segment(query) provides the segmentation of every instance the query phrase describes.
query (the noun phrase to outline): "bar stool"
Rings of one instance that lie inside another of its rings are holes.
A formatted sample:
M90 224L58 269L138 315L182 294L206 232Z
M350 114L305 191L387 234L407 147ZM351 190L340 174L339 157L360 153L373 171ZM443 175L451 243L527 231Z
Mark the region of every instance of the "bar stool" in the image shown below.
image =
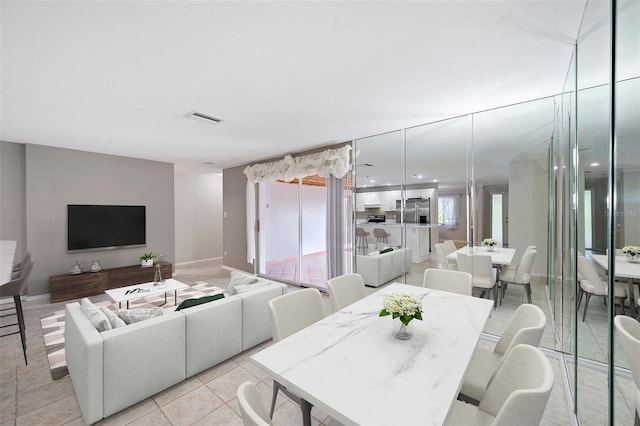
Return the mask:
M383 243L388 244L388 239L387 239L391 234L386 232L384 229L380 228L373 228L373 233L377 243Z
M367 237L370 233L365 231L363 228L357 227L356 228L355 234L356 238L356 245L355 243L356 248L368 248L368 244Z
M0 286L0 298L9 297L13 296L14 302L14 307L0 309L2 311L15 310L15 313L1 314L0 317L16 316L17 322L0 326L0 328L4 328L18 325L18 331L7 333L0 336L2 337L20 333L25 363L28 366L26 351L26 346L25 325L21 300L21 295L26 293L26 287L33 264L33 260L29 258L23 268L19 275L7 283Z

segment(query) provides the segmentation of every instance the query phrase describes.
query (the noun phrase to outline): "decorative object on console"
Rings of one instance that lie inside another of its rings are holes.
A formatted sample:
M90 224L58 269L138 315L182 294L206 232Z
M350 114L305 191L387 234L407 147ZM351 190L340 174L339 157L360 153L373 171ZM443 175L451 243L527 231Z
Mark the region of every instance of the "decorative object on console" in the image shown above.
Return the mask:
M154 254L151 252L147 253L145 253L141 256L139 258L142 267L149 267L153 266L154 260Z
M629 245L631 246L625 246L622 248L622 252L626 254L628 257L627 259L629 263L630 262L635 263L640 262L640 246L633 246Z
M399 339L404 340L410 339L414 333L410 327L412 319L422 320L422 302L413 296L406 294L391 294L385 298L382 309L379 316L386 316L391 315L394 320L398 319L392 332L393 336Z
M77 259L75 264L70 271L70 274L78 274L82 273L81 265L79 261Z
M102 265L98 262L100 261L95 260L92 264L90 268L90 271L93 272L98 272L102 270Z
M491 238L487 238L482 241L482 245L487 247L488 251L493 251L495 246L497 245L497 241L495 239Z
M166 283L165 282L161 274L161 266L162 265L158 264L156 266L156 271L154 277L154 286L162 286Z

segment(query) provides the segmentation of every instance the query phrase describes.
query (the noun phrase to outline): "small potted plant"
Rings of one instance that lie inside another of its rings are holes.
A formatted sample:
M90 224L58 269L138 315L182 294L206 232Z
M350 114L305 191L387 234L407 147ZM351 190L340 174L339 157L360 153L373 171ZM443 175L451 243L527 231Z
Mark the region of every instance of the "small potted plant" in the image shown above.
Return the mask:
M142 267L151 267L153 266L155 255L151 252L147 253L145 253L141 256L139 258Z
M487 247L488 251L493 251L495 246L497 245L497 241L495 239L491 238L487 238L482 241L482 245Z
M413 296L406 294L391 294L386 297L383 303L383 308L379 314L379 317L391 315L394 320L399 319L395 325L392 333L394 337L402 340L406 340L411 338L413 334L410 324L413 319L422 320L422 305L421 301Z
M633 246L629 245L631 246L625 246L622 248L622 252L626 254L628 257L628 261L631 262L638 262L638 255L640 255L640 246Z

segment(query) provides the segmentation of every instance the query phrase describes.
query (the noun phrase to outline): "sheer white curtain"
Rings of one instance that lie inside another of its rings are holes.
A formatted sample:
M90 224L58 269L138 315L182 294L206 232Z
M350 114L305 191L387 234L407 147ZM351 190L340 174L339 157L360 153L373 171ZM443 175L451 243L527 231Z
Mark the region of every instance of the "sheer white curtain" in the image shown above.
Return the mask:
M456 228L459 224L460 194L455 194L453 195L443 195L438 198L439 208L440 212L439 216L442 224L448 229Z
M316 153L294 157L287 155L281 160L271 162L254 164L245 168L243 172L247 178L246 200L247 206L247 262L253 264L256 257L256 212L255 185L259 183L280 180L289 181L315 175L326 178L333 176L339 180L349 171L351 145L345 146Z

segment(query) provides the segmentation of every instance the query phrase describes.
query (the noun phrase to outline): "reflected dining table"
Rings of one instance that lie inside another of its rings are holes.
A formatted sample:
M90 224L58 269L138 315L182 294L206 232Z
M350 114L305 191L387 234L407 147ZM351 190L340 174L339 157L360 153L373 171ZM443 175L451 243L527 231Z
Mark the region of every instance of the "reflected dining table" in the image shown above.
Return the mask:
M403 424L442 425L447 418L451 405L456 399L469 363L493 306L489 300L397 283L393 283L380 290L253 355L250 360L274 379L305 400L345 425L398 425ZM393 318L379 316L385 296L396 293L412 294L423 302L423 320L411 321L414 333L410 340L398 340L392 334Z
M500 267L511 264L516 250L512 248L500 247L494 247L493 251L489 251L487 247L474 246L472 251L468 245L450 253L446 256L447 260L456 260L459 253L478 255L487 255L491 256L492 264Z
M635 319L637 315L637 306L633 280L640 280L640 263L629 262L625 256L615 256L615 278L618 279L623 278L627 280L629 301L632 315ZM601 255L593 254L592 257L595 262L607 271L608 271L608 255Z
M11 279L16 248L16 241L10 240L0 240L0 285L8 283Z

